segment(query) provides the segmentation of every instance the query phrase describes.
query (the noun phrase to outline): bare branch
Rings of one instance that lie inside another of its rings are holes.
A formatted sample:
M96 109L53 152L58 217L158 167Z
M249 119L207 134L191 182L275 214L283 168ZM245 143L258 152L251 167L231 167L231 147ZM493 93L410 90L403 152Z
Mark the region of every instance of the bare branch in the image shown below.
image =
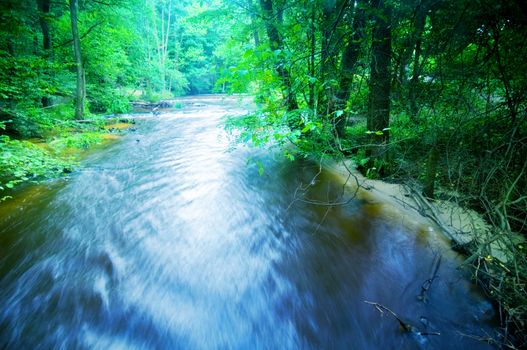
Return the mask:
M80 40L84 39L86 36L90 34L90 32L98 26L104 23L103 21L100 21L96 23L89 28L88 29L84 34L80 36ZM71 39L56 45L52 47L54 48L58 48L69 44L73 42L73 39Z

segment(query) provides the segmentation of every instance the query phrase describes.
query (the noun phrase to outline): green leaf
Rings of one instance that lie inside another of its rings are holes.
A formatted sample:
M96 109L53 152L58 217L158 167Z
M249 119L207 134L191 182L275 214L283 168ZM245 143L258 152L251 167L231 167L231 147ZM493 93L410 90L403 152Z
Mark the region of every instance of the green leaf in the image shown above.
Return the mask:
M316 128L316 127L312 122L308 122L305 126L301 131L301 133L305 133L312 130Z
M360 163L361 166L364 166L369 162L370 158L368 157L369 158L364 158L360 159L359 163Z

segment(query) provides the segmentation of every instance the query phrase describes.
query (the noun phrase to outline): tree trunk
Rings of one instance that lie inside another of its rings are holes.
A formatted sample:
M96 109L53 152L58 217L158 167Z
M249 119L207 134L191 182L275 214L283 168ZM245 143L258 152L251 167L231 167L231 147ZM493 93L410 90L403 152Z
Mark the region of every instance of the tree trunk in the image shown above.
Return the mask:
M310 27L308 35L308 43L310 50L310 56L308 62L309 82L309 95L308 104L310 109L315 113L315 65L316 38L316 29L315 25L316 15L316 7L312 5L311 12Z
M337 111L341 110L343 113L335 117L335 128L336 136L340 138L344 137L347 117L347 113L344 112L351 94L351 90L353 81L353 76L358 61L361 45L364 38L365 15L363 10L356 5L356 9L353 21L352 28L353 32L346 45L342 54L341 66L339 75L340 79L339 86L335 98L335 110Z
M284 48L282 39L278 31L276 23L272 0L260 0L261 7L263 12L266 29L270 43L270 48L273 52L278 50L283 51ZM287 110L290 111L298 109L298 103L294 92L292 86L290 75L282 59L276 64L276 71L282 82L284 89L284 93L286 101Z
M82 59L82 55L80 43L80 39L78 29L77 1L78 0L69 0L70 14L71 22L74 53L76 64L77 79L76 84L75 118L76 119L80 120L84 118L84 109L85 87L85 78Z
M42 33L42 43L45 54L48 58L48 61L50 58L51 51L52 45L52 41L49 24L46 17L50 13L51 5L50 0L37 0L37 3L39 11L39 21ZM48 96L44 96L40 99L43 107L48 107L51 105L51 101Z
M336 18L336 7L337 5L335 0L328 0L323 2L321 44L320 75L321 79L325 81L329 79L329 76L334 70L335 63L333 51L334 44L332 39L333 35L334 26Z
M430 151L427 164L426 175L424 180L423 189L423 194L429 198L434 199L435 185L435 177L436 177L438 161L439 157L439 153L436 145L434 145Z
M419 5L416 11L416 17L413 31L414 43L415 44L414 49L413 66L412 75L409 84L408 98L410 110L410 115L413 121L416 123L418 122L417 116L418 112L417 99L416 95L417 91L417 86L421 69L420 59L422 51L422 35L424 30L427 11L428 8L423 0Z
M324 84L324 89L319 97L319 103L320 113L330 118L335 110L334 103L335 88L334 83L336 79L336 56L335 49L336 45L335 40L336 37L335 32L339 20L337 10L343 11L342 6L346 6L345 2L341 0L338 1L334 0L324 0L322 7L322 15L321 34L319 71L320 79Z
M49 24L46 17L50 12L51 5L50 0L37 0L37 3L39 11L39 21L42 33L43 39L43 47L46 51L51 49L52 45L52 41Z
M391 80L390 76L391 54L391 10L384 0L374 0L372 4L376 14L374 17L375 22L372 35L372 40L369 89L367 127L372 133L371 143L382 145L386 145L389 140L389 126L390 104ZM386 151L385 147L378 146L370 149L368 152L371 159L386 159L385 156Z
M247 0L247 4L250 14L251 22L251 26L253 29L253 34L254 44L257 48L260 44L260 38L257 25L256 24L257 17L256 14L255 6L253 2L253 0Z
M154 39L154 43L157 55L157 59L156 66L158 70L160 80L164 81L164 78L162 70L160 66L162 59L161 41L164 39L159 37L159 32L157 15L157 11L155 1L151 0L146 0L150 2L149 3L151 14L152 31Z

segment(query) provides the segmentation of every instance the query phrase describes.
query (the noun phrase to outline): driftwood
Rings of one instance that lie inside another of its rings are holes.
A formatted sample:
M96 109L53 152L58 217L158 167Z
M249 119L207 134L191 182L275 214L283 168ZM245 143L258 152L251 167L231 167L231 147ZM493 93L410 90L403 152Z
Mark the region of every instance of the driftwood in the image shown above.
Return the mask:
M87 124L94 123L97 121L95 120L88 119L78 120L74 119L70 121L83 124Z
M170 108L174 106L174 101L164 100L162 100L158 102L151 102L137 101L131 102L132 106L135 108L149 109L153 111L154 109L165 108Z

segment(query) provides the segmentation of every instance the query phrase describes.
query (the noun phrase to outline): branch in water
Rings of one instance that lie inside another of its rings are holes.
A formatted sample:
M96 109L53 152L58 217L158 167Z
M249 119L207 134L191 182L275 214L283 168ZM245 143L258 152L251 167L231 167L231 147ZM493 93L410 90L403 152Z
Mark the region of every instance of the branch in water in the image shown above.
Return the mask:
M418 300L423 301L425 304L428 300L428 297L427 293L428 293L431 287L434 280L438 277L437 275L442 259L442 255L438 254L437 254L434 259L433 266L433 271L432 275L429 279L425 280L421 286L421 293L417 296Z
M422 332L418 329L410 324L405 322L393 311L387 307L383 305L376 302L367 301L363 301L366 303L372 305L383 315L385 311L392 315L399 323L401 328L406 332L409 332L417 334L423 336L436 335L440 335L440 332Z

